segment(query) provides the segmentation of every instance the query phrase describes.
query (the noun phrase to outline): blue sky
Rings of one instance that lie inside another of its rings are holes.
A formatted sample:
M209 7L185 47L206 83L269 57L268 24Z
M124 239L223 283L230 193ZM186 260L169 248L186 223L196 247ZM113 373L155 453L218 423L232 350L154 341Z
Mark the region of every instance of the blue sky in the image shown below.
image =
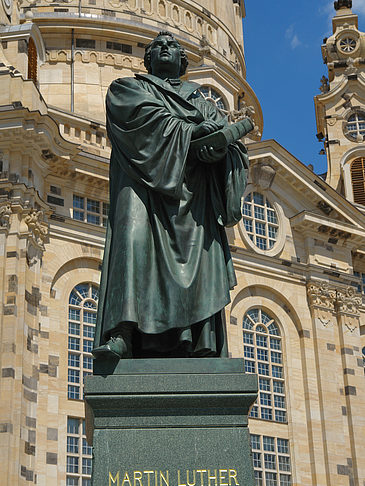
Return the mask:
M331 20L335 13L332 0L281 0L277 1L267 0L246 0L246 17L243 22L247 73L247 80L254 90L261 104L264 120L263 139L274 138L304 164L313 164L315 173L326 173L326 156L318 154L323 145L316 140L316 127L313 96L319 94L320 78L327 73L327 68L323 63L321 53L322 39L332 34ZM359 14L359 29L365 32L365 0L353 0L353 12Z

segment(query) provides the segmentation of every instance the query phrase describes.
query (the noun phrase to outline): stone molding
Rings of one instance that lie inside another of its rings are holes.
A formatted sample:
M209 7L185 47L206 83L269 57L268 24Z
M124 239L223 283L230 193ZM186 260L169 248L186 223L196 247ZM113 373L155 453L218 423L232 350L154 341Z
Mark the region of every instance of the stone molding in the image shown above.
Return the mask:
M307 284L307 294L309 306L313 311L315 317L319 319L324 328L332 325L332 317L336 316L338 322L343 324L352 332L359 326L360 308L362 304L362 299L353 287L349 286L339 286L330 284L326 281L309 281Z
M312 308L319 308L328 311L335 311L336 293L336 289L329 286L328 282L324 281L320 281L316 282L311 281L307 283L307 294L309 306Z

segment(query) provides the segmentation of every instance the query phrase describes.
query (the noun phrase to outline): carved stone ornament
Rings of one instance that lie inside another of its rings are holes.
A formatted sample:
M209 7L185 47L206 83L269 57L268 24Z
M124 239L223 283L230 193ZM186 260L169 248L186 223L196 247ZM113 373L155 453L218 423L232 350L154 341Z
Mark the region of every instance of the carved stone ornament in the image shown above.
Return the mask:
M262 159L252 166L251 172L252 178L253 183L258 186L263 190L266 190L270 188L272 184L275 177L276 172L267 159Z
M336 293L335 289L330 288L327 282L322 282L314 283L312 282L308 284L307 292L309 304L312 308L314 306L329 310L334 310L335 306L336 297Z
M211 53L210 44L206 36L203 34L201 38L199 44L200 42L199 52L202 57L210 54Z
M32 235L34 245L43 251L45 248L44 244L47 238L48 234L48 225L43 221L44 215L43 210L38 210L32 209L30 213L25 217L25 223L27 224L28 228Z
M320 88L321 93L324 94L328 92L329 92L330 89L329 82L327 77L323 75L321 79L321 83Z
M12 12L13 4L13 0L2 0L3 7L6 14L6 15L10 16Z
M11 204L10 203L6 203L5 205L0 206L0 227L9 229L10 225L10 219L12 212Z
M360 307L362 304L362 299L356 293L355 289L352 287L348 287L345 289L337 290L337 296L336 305L338 313L343 313L358 316Z

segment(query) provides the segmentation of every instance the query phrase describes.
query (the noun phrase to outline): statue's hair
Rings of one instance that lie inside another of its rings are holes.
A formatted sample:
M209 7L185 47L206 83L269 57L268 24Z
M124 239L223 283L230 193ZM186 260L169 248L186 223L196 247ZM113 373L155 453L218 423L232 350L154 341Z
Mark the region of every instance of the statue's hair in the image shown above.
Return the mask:
M188 60L184 49L174 36L173 34L167 31L160 31L156 37L146 46L145 51L144 60L144 64L149 74L152 74L151 67L151 51L153 44L158 37L163 36L169 36L178 43L180 51L181 63L180 71L178 76L182 76L185 74L188 64Z

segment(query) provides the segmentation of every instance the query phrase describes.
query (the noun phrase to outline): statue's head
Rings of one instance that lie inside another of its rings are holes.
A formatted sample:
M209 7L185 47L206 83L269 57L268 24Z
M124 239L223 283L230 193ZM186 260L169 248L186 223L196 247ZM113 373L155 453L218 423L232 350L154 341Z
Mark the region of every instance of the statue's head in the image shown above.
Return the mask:
M185 74L188 64L186 53L181 45L169 31L161 31L152 42L146 46L144 58L144 64L149 74L158 75L158 70L163 68L168 65L172 69L172 65L175 66L177 73L176 73L179 77Z

